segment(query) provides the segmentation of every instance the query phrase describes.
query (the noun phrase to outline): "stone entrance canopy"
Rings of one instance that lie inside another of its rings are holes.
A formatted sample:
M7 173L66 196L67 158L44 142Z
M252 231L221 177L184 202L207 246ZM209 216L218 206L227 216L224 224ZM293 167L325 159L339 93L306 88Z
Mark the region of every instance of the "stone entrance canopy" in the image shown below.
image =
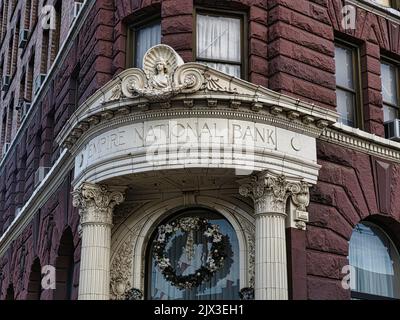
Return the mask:
M328 125L336 122L337 116L335 112L288 97L228 75L203 65L195 63L184 63L173 49L165 45L159 45L150 49L144 57L144 69L130 69L123 72L88 99L73 115L57 138L57 142L67 148L75 159L74 188L74 205L80 208L82 235L82 251L79 299L109 299L112 219L114 207L123 201L125 189L133 179L145 174L164 171L180 172L192 169L207 169L207 175L215 176L218 171L225 170L230 180L241 185L238 193L244 197L251 197L254 202L255 227L254 238L255 299L288 299L285 233L287 200L291 198L289 206L290 225L305 230L308 215L306 208L309 202L309 185L317 182L319 167L316 156L316 139ZM124 281L113 278L112 289L118 287L118 295L124 294L130 277L123 277ZM111 181L115 184L110 189L105 184ZM245 175L250 177L238 179Z
M309 183L316 183L319 167L316 160L316 139L328 125L336 122L337 114L333 111L289 97L225 74L201 64L193 63L184 63L177 53L167 45L159 45L150 49L144 56L144 69L127 69L93 95L74 113L57 138L57 142L69 149L75 160L75 176L74 185L79 185L82 181L97 183L113 177L149 171L185 168L224 168L235 169L238 175L267 170L272 170L286 175L300 177Z

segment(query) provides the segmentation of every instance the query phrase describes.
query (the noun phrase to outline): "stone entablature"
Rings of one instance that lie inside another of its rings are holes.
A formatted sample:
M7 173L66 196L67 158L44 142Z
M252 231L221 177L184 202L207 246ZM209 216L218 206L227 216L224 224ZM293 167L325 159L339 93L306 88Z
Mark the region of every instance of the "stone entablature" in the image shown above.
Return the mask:
M58 143L67 147L75 158L75 186L84 181L99 182L116 175L189 166L193 167L230 168L253 171L260 171L269 169L304 178L310 183L316 183L319 168L316 157L315 139L320 136L324 128L334 123L337 118L336 112L283 95L225 74L201 64L193 63L185 64L173 49L165 45L159 45L149 49L144 58L144 69L127 69L96 93L76 111L57 138ZM191 148L196 150L196 154L185 158L184 164L175 160L183 145L190 140ZM155 146L165 155L165 163L148 159L148 155ZM235 149L239 145L245 146L252 156L242 157ZM224 156L218 157L211 163L205 163L211 154L215 156L215 146ZM204 151L205 139L207 143Z

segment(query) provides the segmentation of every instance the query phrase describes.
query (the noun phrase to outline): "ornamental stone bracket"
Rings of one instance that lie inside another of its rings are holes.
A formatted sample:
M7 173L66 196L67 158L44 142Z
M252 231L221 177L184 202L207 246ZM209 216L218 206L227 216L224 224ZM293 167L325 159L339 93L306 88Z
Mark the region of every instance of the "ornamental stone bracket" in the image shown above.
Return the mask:
M157 110L170 110L176 108L199 115L211 111L224 110L226 118L233 112L253 120L262 119L286 128L304 132L315 137L320 136L324 128L336 122L338 117L337 112L284 95L226 74L202 64L196 63L184 63L179 55L170 47L166 45L158 45L153 47L145 54L143 62L143 70L135 68L126 70L117 76L88 99L70 118L56 139L57 143L73 151L79 148L79 142L95 128L115 118L122 119L130 117L143 119L147 116L157 117Z

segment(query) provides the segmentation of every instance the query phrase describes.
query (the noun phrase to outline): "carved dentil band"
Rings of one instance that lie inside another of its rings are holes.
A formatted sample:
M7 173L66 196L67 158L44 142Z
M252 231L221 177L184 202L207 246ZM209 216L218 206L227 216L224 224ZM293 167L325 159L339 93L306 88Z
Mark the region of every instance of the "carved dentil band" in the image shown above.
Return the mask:
M124 196L122 192L116 191L109 191L107 187L103 185L97 185L89 183L83 183L77 190L72 193L73 197L73 206L80 209L81 225L92 223L99 224L107 224L112 225L113 208L124 201Z
M309 184L302 181L298 182L291 181L284 175L278 175L269 171L254 174L249 178L241 181L242 185L240 187L239 192L242 196L251 197L254 201L256 214L261 214L272 213L286 215L286 203L288 198L291 197L293 202L299 211L306 211L306 208L309 204Z

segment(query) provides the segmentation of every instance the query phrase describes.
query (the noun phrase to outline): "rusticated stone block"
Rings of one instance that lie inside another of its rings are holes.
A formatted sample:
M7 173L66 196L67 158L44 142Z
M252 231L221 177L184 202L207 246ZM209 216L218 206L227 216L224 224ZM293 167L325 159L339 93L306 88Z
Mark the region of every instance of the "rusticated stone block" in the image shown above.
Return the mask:
M343 267L349 264L347 257L330 254L312 251L307 251L307 274L327 278L341 280L344 275L342 272Z
M317 203L312 202L309 207L309 216L310 220L309 224L315 226L329 229L337 233L346 239L350 239L353 229L354 225L349 222L347 216L343 216L335 207L328 206Z
M320 251L333 253L345 256L347 256L348 252L348 245L347 240L341 237L334 232L326 229L313 226L309 226L307 232L307 248L308 248Z
M307 283L308 294L308 298L312 300L349 300L351 296L350 290L346 290L342 288L341 280L331 280L323 278L313 277L309 277Z

